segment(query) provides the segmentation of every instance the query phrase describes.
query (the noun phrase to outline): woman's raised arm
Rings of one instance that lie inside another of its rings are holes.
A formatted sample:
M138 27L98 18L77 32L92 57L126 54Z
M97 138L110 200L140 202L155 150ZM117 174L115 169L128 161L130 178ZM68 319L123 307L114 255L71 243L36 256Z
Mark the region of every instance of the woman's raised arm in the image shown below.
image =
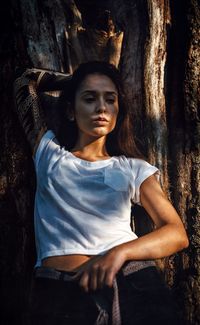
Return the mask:
M34 68L32 69L28 69L19 77L15 80L14 85L14 92L16 108L19 119L22 126L25 132L28 141L31 147L33 154L36 150L40 140L42 136L45 132L47 128L46 122L44 117L44 113L39 97L39 92L51 91L56 90L62 90L65 86L71 77L70 75L58 72L47 70Z

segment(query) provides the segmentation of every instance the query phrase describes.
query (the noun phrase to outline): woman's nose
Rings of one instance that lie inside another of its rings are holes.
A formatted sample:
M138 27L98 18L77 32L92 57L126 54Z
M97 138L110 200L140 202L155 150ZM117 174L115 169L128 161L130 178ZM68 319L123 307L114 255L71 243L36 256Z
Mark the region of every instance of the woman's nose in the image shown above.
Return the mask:
M97 112L105 112L106 110L106 104L104 100L99 100L96 107Z

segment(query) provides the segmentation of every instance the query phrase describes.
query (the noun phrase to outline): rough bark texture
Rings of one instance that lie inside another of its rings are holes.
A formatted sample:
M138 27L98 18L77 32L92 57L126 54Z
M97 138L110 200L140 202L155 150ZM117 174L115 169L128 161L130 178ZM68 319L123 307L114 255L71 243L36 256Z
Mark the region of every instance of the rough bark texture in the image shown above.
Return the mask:
M15 69L19 67L40 67L48 69L70 72L80 63L92 59L102 59L112 62L120 67L125 85L128 105L131 110L138 144L146 154L149 160L160 168L165 189L181 216L190 237L190 248L159 262L167 281L172 288L177 301L179 311L187 324L200 324L199 302L200 298L199 267L199 182L199 93L200 53L199 48L200 8L197 0L183 0L180 7L179 1L135 0L98 1L82 0L77 1L65 0L48 1L24 0L6 2L1 11L0 67L1 77L0 91L1 97L1 115L0 142L1 150L0 167L1 171L0 182L0 256L0 288L3 304L2 324L26 324L27 299L30 285L30 278L35 259L33 228L33 208L35 185L34 169L29 149L13 108L12 87ZM145 233L152 226L144 216L144 211L138 207L134 209L135 225L138 234Z
M199 299L200 301L199 264L199 198L199 118L198 114L199 102L199 91L200 57L199 44L200 10L198 1L184 1L181 7L173 1L171 3L171 20L172 24L168 32L168 39L167 50L168 48L166 86L168 135L168 139L169 143L168 148L168 172L170 183L170 189L172 201L179 212L186 227L190 240L190 245L189 249L166 260L167 271L166 276L169 284L173 285L178 302L185 314L185 318L189 324L199 324L200 320Z
M166 45L167 33L166 29L167 25L170 21L168 3L168 1L161 6L157 1L148 1L148 8L149 16L148 31L145 50L144 81L145 106L146 112L147 124L150 128L148 136L148 155L152 163L157 165L162 173L163 183L166 190L168 187L167 162L167 135L166 114L166 110L164 88L164 77L167 51L166 53Z

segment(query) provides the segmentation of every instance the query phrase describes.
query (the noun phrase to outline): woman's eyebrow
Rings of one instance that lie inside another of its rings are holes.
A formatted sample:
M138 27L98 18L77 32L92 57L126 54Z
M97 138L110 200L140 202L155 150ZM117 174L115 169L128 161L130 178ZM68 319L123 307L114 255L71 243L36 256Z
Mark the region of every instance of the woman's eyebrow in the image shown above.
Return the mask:
M90 94L90 95L94 95L98 94L98 91L92 90L85 90L81 92L81 95ZM105 94L110 95L118 96L118 93L114 91L105 91Z

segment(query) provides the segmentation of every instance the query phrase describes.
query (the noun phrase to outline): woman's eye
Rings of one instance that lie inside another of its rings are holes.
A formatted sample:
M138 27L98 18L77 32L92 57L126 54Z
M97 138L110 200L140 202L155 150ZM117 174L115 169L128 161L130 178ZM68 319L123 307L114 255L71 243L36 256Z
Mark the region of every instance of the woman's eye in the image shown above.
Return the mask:
M115 102L115 99L113 98L110 98L106 99L107 103L112 104L116 103Z
M86 98L84 100L88 103L93 103L91 102L95 101L95 98L91 97Z

